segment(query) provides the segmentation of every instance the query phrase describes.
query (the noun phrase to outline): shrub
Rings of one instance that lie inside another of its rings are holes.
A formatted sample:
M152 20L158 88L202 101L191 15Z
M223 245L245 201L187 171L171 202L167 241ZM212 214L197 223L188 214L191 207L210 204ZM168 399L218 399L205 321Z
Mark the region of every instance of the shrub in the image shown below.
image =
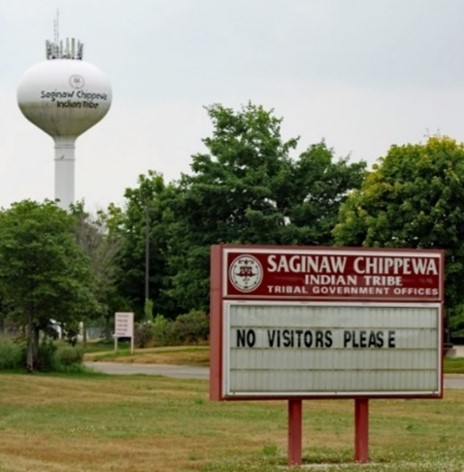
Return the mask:
M208 340L209 334L209 317L204 312L197 310L193 310L186 314L178 316L173 323L173 327L177 341L182 344L188 344L197 343Z
M135 347L140 348L146 348L155 346L153 328L151 323L140 323L135 325L134 332L134 343Z
M158 313L154 319L153 325L153 329L155 342L157 346L165 346L175 344L175 338L174 334L173 321Z
M198 310L194 310L186 314L180 315L173 321L161 314L157 314L152 323L142 323L137 325L135 329L135 345L139 348L158 346L164 346L180 344L192 344L207 341L209 337L209 317L203 312Z
M138 324L135 328L135 345L139 348L159 346L165 346L175 344L176 337L174 336L173 325L172 321L161 314L157 314L153 321Z
M37 369L43 371L50 371L54 370L54 358L55 352L57 348L53 341L48 339L44 338L39 346L38 358L38 362Z
M23 351L21 346L15 343L11 339L5 338L0 338L0 370L13 369L17 369L23 367L22 363L23 357Z
M81 364L83 360L83 351L79 348L69 345L64 345L58 347L54 353L53 358L53 366L55 370L62 370L67 367L78 364Z

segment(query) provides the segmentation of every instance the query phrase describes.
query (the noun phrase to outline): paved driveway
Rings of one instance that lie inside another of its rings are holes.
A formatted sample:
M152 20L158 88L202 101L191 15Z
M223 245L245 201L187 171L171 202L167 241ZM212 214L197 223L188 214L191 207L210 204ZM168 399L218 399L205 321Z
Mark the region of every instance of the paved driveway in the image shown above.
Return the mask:
M445 388L456 389L464 389L464 375L462 374L445 374L444 379L444 386Z
M200 379L207 380L209 377L209 367L190 366L184 365L152 364L121 363L113 362L87 362L85 365L99 372L117 375L132 375L136 374L168 376L169 377L189 379ZM456 389L464 389L464 375L458 374L446 374L444 380L444 384L445 388Z
M153 375L159 375L178 378L202 379L207 380L209 377L209 367L202 367L183 365L157 364L117 363L119 362L85 362L86 366L100 372L117 375L132 375L136 374Z

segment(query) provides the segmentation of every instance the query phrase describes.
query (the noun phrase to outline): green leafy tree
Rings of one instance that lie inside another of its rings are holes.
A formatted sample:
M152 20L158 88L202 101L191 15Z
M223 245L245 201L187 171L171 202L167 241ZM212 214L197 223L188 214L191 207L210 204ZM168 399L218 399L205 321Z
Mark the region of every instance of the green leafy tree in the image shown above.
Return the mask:
M31 372L40 366L39 351L39 333L46 330L52 318L65 327L74 323L90 310L99 308L92 291L93 280L88 258L84 255L77 242L75 232L75 218L59 208L54 203L47 201L42 204L31 201L25 201L14 204L9 209L0 213L0 293L9 316L17 323L25 327L27 335L27 367Z
M461 287L461 282L464 271L464 145L448 137L434 136L429 138L425 144L409 144L401 146L392 146L385 157L379 160L367 177L362 187L352 192L347 200L341 207L339 221L334 230L335 242L340 245L425 248L441 248L446 250L446 293L447 305L453 317L453 325L455 329L464 329L464 296Z
M299 156L293 167L290 179L291 186L285 194L288 217L297 236L288 242L295 244L318 245L333 245L333 239L332 230L338 220L338 214L341 203L345 201L350 191L360 187L365 175L366 162L349 163L348 158L334 160L334 151L326 146L325 141L311 146Z
M360 186L364 173L365 163L348 164L347 159L335 161L332 149L327 148L324 142L311 146L295 160L290 154L297 147L298 139L283 140L281 133L282 119L260 106L248 104L237 111L216 104L207 109L213 124L213 134L203 140L208 152L192 156L192 175L183 175L179 184L179 191L172 202L173 218L169 225L172 244L168 262L170 272L169 285L165 290L184 313L193 309L208 310L209 278L209 249L211 244L220 243L269 244L332 244L332 227L336 222L339 206L351 189Z
M110 207L106 223L109 229L110 236L116 238L120 241L120 247L116 259L118 268L116 276L119 292L125 299L128 306L135 310L139 318L145 318L148 313L146 309L151 303L151 312L163 309L163 313L168 313L170 309L170 301L164 297L161 291L165 279L167 275L167 259L166 252L171 244L167 232L168 226L164 222L164 213L169 211L169 203L171 199L171 194L176 191L172 184L165 184L163 176L156 172L150 170L147 175L139 175L138 188L126 189L125 196L127 203L124 209L113 206Z
M182 212L190 228L208 244L212 241L273 243L281 239L285 228L285 215L282 211L281 202L285 204L292 175L292 163L289 156L289 151L297 146L297 139L283 140L281 136L281 120L261 107L249 104L238 112L215 104L207 110L214 126L212 137L203 140L209 152L193 155L191 167L194 175L184 175L181 182L184 193Z
M116 257L123 243L116 233L109 231L107 224L108 216L104 211L99 211L95 218L85 211L83 202L79 202L71 206L72 213L76 220L76 234L79 245L90 262L90 266L95 282L93 286L93 293L98 302L99 310L90 309L86 316L81 320L84 324L83 337L86 342L86 326L92 321L98 323L104 320L106 327L106 333L109 338L113 328L114 313L126 305L121 302L116 283L117 266Z
M207 313L209 308L209 267L210 245L218 243L270 244L331 244L333 239L331 231L337 219L339 206L350 190L360 186L365 170L365 163L349 164L347 159L335 160L333 150L327 147L324 142L310 146L296 158L291 156L298 143L298 139L283 140L281 130L282 119L275 116L273 112L250 103L236 111L216 104L206 109L214 127L212 135L203 140L207 151L192 156L191 173L182 175L179 181L167 185L159 174L150 170L147 176L140 176L138 187L126 191L127 206L124 210L113 208L110 226L124 241L119 258L120 273L119 288L138 308L139 313L143 313L146 242L148 234L150 275L150 297L154 303L154 312L174 317L197 309ZM149 232L145 229L149 217Z

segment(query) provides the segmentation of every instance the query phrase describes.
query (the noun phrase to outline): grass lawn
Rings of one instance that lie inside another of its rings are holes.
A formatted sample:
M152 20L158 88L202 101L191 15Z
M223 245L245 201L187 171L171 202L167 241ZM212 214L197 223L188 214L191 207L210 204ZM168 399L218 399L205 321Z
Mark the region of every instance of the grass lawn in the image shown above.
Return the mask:
M451 359L445 358L444 363L444 373L464 374L464 358L453 358Z
M158 471L162 472L185 471L220 472L278 471L287 470L287 403L283 401L251 402L211 402L208 398L208 382L200 380L178 380L161 377L86 375L62 376L54 375L0 374L0 472L50 471L55 472ZM305 471L347 471L462 472L464 468L464 391L448 390L443 400L371 400L370 405L370 463L366 465L353 465L353 401L304 401L303 460Z
M110 347L105 351L98 345L94 348L89 343L84 357L86 361L111 361L136 363L188 364L209 366L209 346L184 346L164 347L140 349L135 349L131 355L129 343L120 344L117 351Z

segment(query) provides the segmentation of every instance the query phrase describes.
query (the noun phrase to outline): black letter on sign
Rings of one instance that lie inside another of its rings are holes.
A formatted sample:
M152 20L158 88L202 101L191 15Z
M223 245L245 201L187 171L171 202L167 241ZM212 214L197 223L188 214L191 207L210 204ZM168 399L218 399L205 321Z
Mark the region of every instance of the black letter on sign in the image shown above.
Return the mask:
M256 335L254 331L255 330L249 329L251 330L242 329L241 330L237 330L237 347L254 347L256 340Z

